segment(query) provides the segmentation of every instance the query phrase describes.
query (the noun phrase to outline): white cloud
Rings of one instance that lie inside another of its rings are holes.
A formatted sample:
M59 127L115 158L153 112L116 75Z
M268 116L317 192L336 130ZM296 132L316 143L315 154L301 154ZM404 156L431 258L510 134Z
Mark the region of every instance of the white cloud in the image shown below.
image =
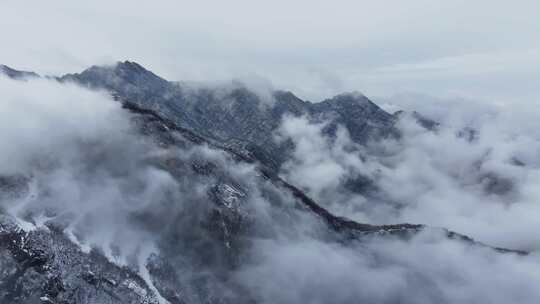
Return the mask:
M50 155L64 149L66 155L74 152L69 150L76 141L85 141L89 143L97 140L105 134L119 134L127 129L128 123L124 112L120 110L120 104L111 102L106 93L92 92L85 90L73 85L61 85L54 81L37 79L26 82L10 80L4 76L0 76L0 89L2 93L2 103L0 103L0 112L2 116L0 123L0 136L2 141L1 158L8 161L2 162L0 166L0 174L8 174L25 168L26 164L32 160L38 161L39 155Z
M520 257L512 255L501 255L489 249L470 247L459 242L445 240L437 231L427 231L409 241L389 240L376 240L355 246L346 247L339 244L324 243L313 239L306 239L294 242L264 241L258 244L255 256L257 263L238 272L238 277L249 287L249 291L262 303L296 303L300 302L319 303L347 303L356 302L379 303L473 303L479 302L492 303L534 303L540 295L536 286L539 279L538 270L538 256Z

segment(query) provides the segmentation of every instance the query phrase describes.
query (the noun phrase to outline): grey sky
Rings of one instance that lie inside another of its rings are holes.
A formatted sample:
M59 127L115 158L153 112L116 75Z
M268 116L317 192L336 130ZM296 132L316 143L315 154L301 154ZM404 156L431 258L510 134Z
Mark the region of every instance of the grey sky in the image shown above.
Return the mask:
M269 79L275 87L293 90L302 97L316 101L341 91L358 90L369 96L389 96L404 92L416 92L445 98L458 96L497 102L538 102L540 82L540 1L462 1L415 0L407 1L286 1L105 1L20 1L2 0L1 4L0 35L2 39L0 62L18 68L53 74L79 71L91 65L130 59L138 62L169 79L179 80L216 81L256 76Z

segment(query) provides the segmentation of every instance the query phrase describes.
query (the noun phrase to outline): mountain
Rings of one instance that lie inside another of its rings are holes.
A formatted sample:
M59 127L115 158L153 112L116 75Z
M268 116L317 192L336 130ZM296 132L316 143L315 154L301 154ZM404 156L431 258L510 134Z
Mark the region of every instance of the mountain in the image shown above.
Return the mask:
M70 231L71 215L47 205L51 193L46 187L49 176L22 172L18 175L0 177L0 198L33 198L19 218L0 209L0 303L256 303L260 300L246 287L235 281L242 266L258 261L250 254L262 242L303 239L306 227L310 238L335 247L359 246L372 239L407 239L422 231L437 230L454 240L476 247L485 246L467 237L450 231L413 224L369 225L336 216L297 187L280 178L277 170L287 159L292 147L288 144L276 144L272 136L284 115L309 115L313 120L329 121L325 130L327 136L334 136L337 125L344 125L358 144L389 136L399 136L394 126L396 116L386 113L361 94L345 94L317 103L303 101L289 92L274 92L271 104L243 86L230 89L190 88L163 79L135 63L123 62L111 67L93 67L82 72L56 78L61 82L73 82L96 89L108 90L121 104L129 118L131 130L136 136L127 140L141 139L151 153L134 163L107 140L90 143L80 150L90 155L80 158L86 162L75 167L93 182L102 178L102 171L111 170L124 188L129 180L124 175L133 171L133 166L149 168L155 179L170 177L180 189L178 195L166 188L163 200L156 194L150 197L147 205L125 210L130 225L121 229L135 228L152 236L158 250L148 255L142 263L130 255L124 266L113 263L104 248L85 250L76 242L83 239L87 230ZM422 282L429 279L416 272L409 279ZM141 185L135 183L128 191L137 194ZM10 69L10 74L34 76ZM494 248L501 253L509 250ZM373 263L383 263L375 258Z
M60 77L60 81L74 82L91 88L104 89L110 92L119 99L134 103L144 108L151 109L182 127L189 129L208 138L254 155L268 166L277 169L287 160L292 147L289 142L277 143L274 139L274 133L285 115L307 115L316 121L329 123L324 131L330 135L334 135L338 125L343 125L355 142L362 144L383 137L394 136L399 133L394 127L396 117L384 111L360 93L347 93L316 103L302 100L290 92L280 91L271 91L266 98L259 96L240 83L233 83L229 86L213 88L209 87L194 87L163 79L134 62L124 61L112 66L101 67L94 66L78 74L70 74Z

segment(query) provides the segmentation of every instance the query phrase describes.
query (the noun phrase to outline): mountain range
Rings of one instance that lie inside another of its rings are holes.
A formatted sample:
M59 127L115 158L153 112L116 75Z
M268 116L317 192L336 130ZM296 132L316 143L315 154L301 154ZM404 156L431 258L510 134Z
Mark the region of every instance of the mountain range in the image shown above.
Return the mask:
M280 169L289 160L294 149L294 142L276 140L276 133L284 118L303 116L314 122L324 123L323 134L332 139L340 126L346 129L354 143L362 146L386 138L400 139L401 134L397 126L401 113L388 113L359 92L346 93L318 102L304 101L290 92L270 90L267 95L258 94L239 82L219 86L197 85L166 80L134 62L127 61L108 66L93 66L79 73L45 78L62 83L72 83L93 90L104 91L120 104L129 116L134 132L161 150L168 151L146 160L144 164L166 172L180 185L188 189L204 186L203 195L189 198L188 208L143 209L130 214L130 218L139 226L154 234L159 250L148 257L142 270L133 263L117 265L98 247L86 252L66 233L66 216L57 210L47 210L47 220L40 226L33 215L41 212L38 205L24 214L23 219L39 227L28 232L20 226L20 219L0 210L0 303L257 303L258 299L233 281L233 273L242 267L255 239L273 238L283 230L292 233L298 229L303 218L309 218L318 239L343 246L373 238L392 238L407 239L426 229L438 229L416 224L401 223L384 225L359 223L333 214L301 189L280 176ZM19 175L0 177L0 199L7 197L24 197L31 193L32 175L22 171ZM35 73L15 70L6 66L0 66L0 72L15 80L21 81L42 77ZM480 247L486 246L466 236L439 228L449 239ZM271 209L262 214L252 205L258 195L270 202ZM437 123L415 113L422 127L436 129ZM240 175L232 168L253 166L253 173ZM492 248L501 254L527 254L500 248ZM367 181L357 179L355 189L362 192ZM219 152L219 157L205 155L204 148Z

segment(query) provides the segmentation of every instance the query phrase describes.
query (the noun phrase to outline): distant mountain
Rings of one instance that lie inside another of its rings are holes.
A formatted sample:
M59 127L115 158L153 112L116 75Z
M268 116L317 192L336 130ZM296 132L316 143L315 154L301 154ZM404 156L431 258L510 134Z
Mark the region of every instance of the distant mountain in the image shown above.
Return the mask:
M163 79L135 63L123 62L111 67L92 67L79 74L71 74L56 78L63 82L75 82L88 87L107 90L120 102L129 115L134 132L150 142L160 152L147 158L143 164L166 173L189 194L173 200L166 199L166 210L139 210L130 215L130 219L155 234L160 252L151 255L143 264L147 273L142 273L134 265L118 266L107 260L98 248L86 253L72 242L65 231L66 219L61 210L47 210L47 220L32 231L23 231L16 219L0 210L0 303L138 303L143 304L172 303L258 303L245 288L234 282L236 271L245 263L247 254L257 239L267 240L275 238L277 228L292 233L304 229L304 221L312 223L310 237L339 246L348 246L372 238L395 238L406 239L421 231L433 228L412 224L374 225L359 223L334 215L298 188L279 177L277 168L287 159L291 145L274 143L272 135L285 115L307 115L318 121L330 121L324 132L333 137L338 124L345 126L355 141L362 144L372 139L399 135L395 128L396 116L386 113L361 94L345 94L317 103L303 101L289 92L273 92L274 101L268 103L245 87L239 86L231 89L191 88ZM0 197L29 196L29 185L34 177L28 172L21 172L20 176L0 176ZM484 246L467 237L440 228L449 238L475 246ZM41 210L40 196L37 192L35 209L28 209L23 220L36 224L33 214ZM38 74L3 68L3 72L16 79L34 77ZM252 175L238 175L231 168L251 163L256 165ZM221 155L219 160L201 153L191 153L202 146L209 147ZM78 169L101 176L93 170L102 160L97 157ZM252 203L261 197L268 201L269 209L259 214ZM421 282L430 280L415 272L410 278ZM495 248L501 253L508 250Z

